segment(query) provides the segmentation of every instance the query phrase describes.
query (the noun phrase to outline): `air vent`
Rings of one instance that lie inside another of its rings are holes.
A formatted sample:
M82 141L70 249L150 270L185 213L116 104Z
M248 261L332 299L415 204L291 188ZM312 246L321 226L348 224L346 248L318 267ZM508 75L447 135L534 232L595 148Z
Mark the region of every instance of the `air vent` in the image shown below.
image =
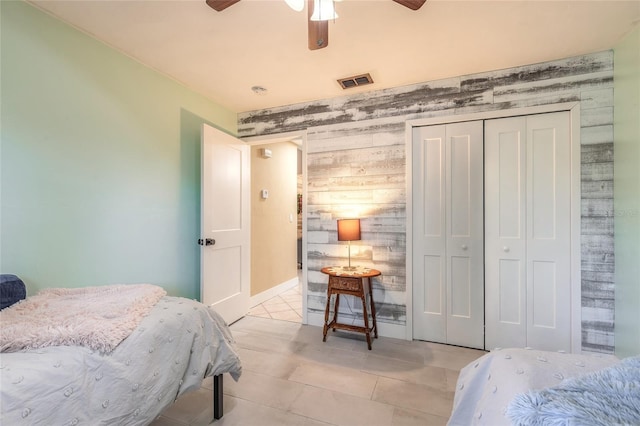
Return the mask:
M349 77L337 80L343 89L346 89L370 84L374 83L369 73L366 74L358 75L357 76Z

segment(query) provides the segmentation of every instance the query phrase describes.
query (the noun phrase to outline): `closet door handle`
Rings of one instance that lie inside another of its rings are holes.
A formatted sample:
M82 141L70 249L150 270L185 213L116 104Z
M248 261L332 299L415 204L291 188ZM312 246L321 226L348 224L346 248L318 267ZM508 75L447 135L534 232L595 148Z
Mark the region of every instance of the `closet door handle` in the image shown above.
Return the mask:
M468 246L464 244L461 246L462 250L467 250Z
M507 246L504 246L503 249L504 252L509 252L510 250L511 249Z

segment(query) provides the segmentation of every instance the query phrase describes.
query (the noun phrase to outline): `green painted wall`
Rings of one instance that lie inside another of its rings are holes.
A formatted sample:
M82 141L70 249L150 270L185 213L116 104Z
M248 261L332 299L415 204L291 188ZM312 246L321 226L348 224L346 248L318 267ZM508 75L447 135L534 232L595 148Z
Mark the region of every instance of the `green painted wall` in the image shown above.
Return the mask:
M0 271L18 275L25 280L30 295L45 287L72 287L143 282L162 285L171 295L199 298L199 248L196 244L200 226L200 124L205 121L232 134L236 134L236 114L23 2L1 1L1 27L1 114Z
M614 78L614 175L615 283L615 343L616 355L622 357L640 354L640 25L637 25L634 31L614 48Z

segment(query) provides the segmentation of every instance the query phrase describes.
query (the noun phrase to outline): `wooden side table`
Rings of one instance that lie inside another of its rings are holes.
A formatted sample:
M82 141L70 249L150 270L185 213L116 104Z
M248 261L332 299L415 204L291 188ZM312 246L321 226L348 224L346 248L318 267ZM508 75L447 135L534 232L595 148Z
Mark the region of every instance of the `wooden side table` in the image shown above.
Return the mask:
M374 337L378 338L375 304L373 299L371 278L382 274L379 270L364 268L358 268L352 271L343 269L342 267L325 267L321 271L329 276L323 333L323 342L326 341L327 332L329 328L346 330L365 333L367 341L368 349L371 350L371 332L374 331ZM341 294L351 295L361 299L363 307L364 327L341 323L338 322L339 300ZM335 293L335 301L332 319L330 322L329 320L331 297ZM369 315L367 307L367 292L372 320L372 327L369 326Z

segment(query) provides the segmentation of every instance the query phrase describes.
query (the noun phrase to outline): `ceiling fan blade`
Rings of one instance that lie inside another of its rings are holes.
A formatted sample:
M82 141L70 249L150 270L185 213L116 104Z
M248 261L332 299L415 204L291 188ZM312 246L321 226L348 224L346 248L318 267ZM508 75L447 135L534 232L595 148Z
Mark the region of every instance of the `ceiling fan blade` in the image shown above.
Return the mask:
M311 50L317 50L328 46L328 21L312 21L310 18L313 12L314 0L307 0L308 20L308 48Z
M206 0L206 4L215 10L219 12L222 11L228 7L240 1L241 0Z
M395 2L413 10L417 10L427 1L425 0L392 0Z

